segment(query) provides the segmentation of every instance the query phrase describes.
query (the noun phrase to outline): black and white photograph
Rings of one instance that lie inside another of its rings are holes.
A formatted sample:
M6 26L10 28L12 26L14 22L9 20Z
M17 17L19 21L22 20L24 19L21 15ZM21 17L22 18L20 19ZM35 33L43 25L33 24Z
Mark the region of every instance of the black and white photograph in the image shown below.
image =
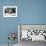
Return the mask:
M46 42L46 25L35 25L31 24L33 25L29 24L19 24L18 27L18 41L20 44L18 45L23 46L31 46L32 44L33 42L33 44L36 43L36 44L40 42Z
M17 17L17 6L3 6L3 17Z

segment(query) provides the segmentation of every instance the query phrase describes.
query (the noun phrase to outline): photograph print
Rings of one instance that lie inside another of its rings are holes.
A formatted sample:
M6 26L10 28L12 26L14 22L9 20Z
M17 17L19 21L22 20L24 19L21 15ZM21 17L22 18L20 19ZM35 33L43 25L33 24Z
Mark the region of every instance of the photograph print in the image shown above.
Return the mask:
M3 17L17 17L17 6L3 6Z

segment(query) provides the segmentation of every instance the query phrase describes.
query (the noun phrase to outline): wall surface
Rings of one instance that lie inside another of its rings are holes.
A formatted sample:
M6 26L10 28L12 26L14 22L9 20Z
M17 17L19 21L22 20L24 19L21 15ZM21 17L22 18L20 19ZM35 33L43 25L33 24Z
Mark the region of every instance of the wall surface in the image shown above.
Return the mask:
M15 18L10 17L12 18L8 17L10 18L5 17L7 18L3 17L3 6L18 6L18 0L0 0L0 44L7 44L9 42L8 37L9 33L12 32L16 32L16 36L18 34L17 31L18 33L17 29L17 25L19 21L18 22L18 18L13 17ZM17 39L17 37L15 42L18 43Z
M16 32L16 35L18 31L17 26L19 24L46 24L46 0L0 0L0 44L7 44L8 43L8 39L7 39L9 32ZM11 18L10 17L8 18L4 18L3 15L3 6L4 6L8 5L6 6L11 5L16 5L18 8L17 12L18 11L17 13L18 17L16 19L15 17ZM17 39L18 39L17 37L16 42L17 43L18 43Z

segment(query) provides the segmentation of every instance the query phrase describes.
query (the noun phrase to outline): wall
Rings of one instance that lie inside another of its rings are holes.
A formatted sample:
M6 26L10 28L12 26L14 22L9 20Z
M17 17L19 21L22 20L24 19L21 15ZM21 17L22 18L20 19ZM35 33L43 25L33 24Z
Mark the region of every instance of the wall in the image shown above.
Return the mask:
M16 32L17 35L18 30L17 29L17 25L20 24L46 24L46 0L7 0L3 1L5 0L0 0L0 44L7 44L8 42L7 35L8 37L9 32L12 32L10 31L15 32ZM6 5L17 5L18 7L18 15L17 13L18 17L16 18L4 18L3 15L3 6L5 6ZM16 38L16 43L18 43L17 39Z
M7 6L11 5L12 6L13 5L18 6L18 0L7 0L3 1L5 0L0 0L0 44L6 44L10 41L8 39L8 34L11 32L16 32L16 36L17 34L17 28L18 18L13 17L15 18L7 18L3 17L3 6ZM17 38L15 42L18 43Z

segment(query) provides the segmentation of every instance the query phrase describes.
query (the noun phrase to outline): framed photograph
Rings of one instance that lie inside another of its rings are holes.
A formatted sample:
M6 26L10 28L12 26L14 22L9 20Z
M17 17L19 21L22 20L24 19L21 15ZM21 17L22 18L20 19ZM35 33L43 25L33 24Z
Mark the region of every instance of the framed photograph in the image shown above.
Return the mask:
M3 17L17 17L17 6L3 6Z
M36 25L32 24L21 24L19 25L18 26L18 41L21 42L22 40L26 40L27 42L27 40L36 41L46 41L46 25L42 25L34 24Z

